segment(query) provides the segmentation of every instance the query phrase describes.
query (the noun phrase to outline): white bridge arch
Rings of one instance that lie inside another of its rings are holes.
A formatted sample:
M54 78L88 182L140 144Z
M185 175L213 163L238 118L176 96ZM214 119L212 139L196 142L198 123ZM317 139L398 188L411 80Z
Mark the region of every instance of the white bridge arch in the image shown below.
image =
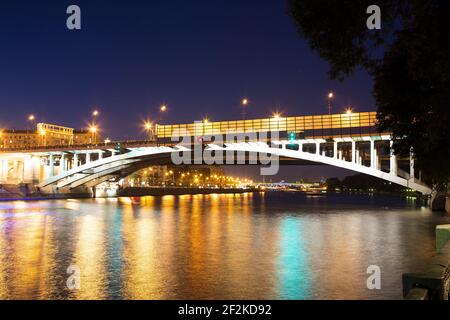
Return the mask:
M390 136L372 137L361 137L335 138L333 142L333 148L332 157L321 151L320 144L331 143L323 139L306 139L291 141L285 140L273 141L270 146L264 142L251 142L227 143L223 145L211 144L207 145L206 150L213 151L228 151L275 155L281 157L307 161L319 164L324 164L346 169L376 177L414 190L426 195L431 194L431 189L414 176L414 160L412 155L409 160L410 166L410 173L404 172L397 167L396 155L390 154L390 164L388 173L382 170L375 146L375 141L380 140L390 141ZM59 173L44 180L40 183L38 187L56 192L62 188L73 189L82 186L92 187L110 179L114 177L129 175L133 172L152 164L156 156L169 156L173 153L194 151L192 149L182 146L169 147L145 146L146 147L127 148L128 152L121 154L116 154L112 152L111 156L104 158L100 155L96 161L87 161L83 164L78 166L78 160L70 169L66 169L67 161L65 154L50 155L50 165L53 172L53 156L59 156L63 159ZM356 145L358 141L370 142L370 167L363 164ZM338 144L344 142L351 142L351 159L344 158ZM315 144L315 152L305 152L302 147L306 144ZM287 146L297 145L299 150L292 150ZM75 151L75 157L79 154Z

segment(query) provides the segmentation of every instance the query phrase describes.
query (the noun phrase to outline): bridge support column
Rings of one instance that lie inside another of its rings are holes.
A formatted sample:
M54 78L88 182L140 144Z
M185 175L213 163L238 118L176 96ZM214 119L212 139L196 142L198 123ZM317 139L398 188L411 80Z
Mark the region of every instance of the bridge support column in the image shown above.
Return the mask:
M352 158L351 162L354 163L356 162L356 143L353 139L351 143L352 145Z
M76 152L73 157L73 168L79 167L78 166L78 162L79 160L78 155Z
M410 154L410 180L414 180L415 176L414 165L414 156L412 152Z
M7 182L8 178L9 161L10 160L4 160L3 162L3 166L2 170L3 172L4 182Z
M391 141L390 144L390 174L397 176L397 160L394 151L392 147L393 145L393 141Z
M1 161L0 174L0 182L6 183L7 179L8 167L8 160L3 160Z
M4 179L3 181L4 178L3 171L3 164L4 160L0 160L0 183L3 183Z
M316 150L315 151L316 155L320 155L320 142L316 142Z
M52 177L54 176L54 155L50 155L49 158L49 164L50 168L49 172L49 176Z
M33 181L33 171L34 173L33 162L31 156L26 158L25 157L23 164L24 162L23 182L26 183L32 183Z
M370 142L370 167L373 169L375 169L375 142L376 141L372 140Z
M66 170L66 157L64 153L63 153L60 158L60 172L65 172Z
M23 182L23 168L24 167L20 168L20 162L18 160L14 160L13 163L14 176L17 180L18 184L19 183Z
M336 159L338 158L338 144L335 140L333 143L333 158Z
M380 168L379 165L380 165L379 161L379 157L378 154L377 149L374 149L374 163L375 167L373 167L377 170L381 169Z

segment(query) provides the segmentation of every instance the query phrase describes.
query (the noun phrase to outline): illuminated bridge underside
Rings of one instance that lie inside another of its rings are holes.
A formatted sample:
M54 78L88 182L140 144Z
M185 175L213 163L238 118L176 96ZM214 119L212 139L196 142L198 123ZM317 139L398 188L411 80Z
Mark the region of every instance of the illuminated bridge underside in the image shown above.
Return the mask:
M410 158L410 174L397 168L397 158L391 154L389 160L390 164L388 172L382 171L379 157L374 144L375 140L368 137L361 138L365 141L370 143L370 166L364 165L356 147L356 140L350 137L337 139L332 142L333 151L331 156L321 149L321 145L330 143L323 139L313 139L289 141L287 140L273 141L271 146L263 142L227 143L223 145L208 144L205 150L220 152L228 151L275 155L285 158L310 162L338 167L369 175L406 187L425 194L431 194L431 189L414 177L414 159ZM108 157L89 162L61 172L41 182L39 187L56 192L62 188L73 189L82 186L92 187L111 179L124 177L147 166L158 163L161 159L170 157L172 153L193 152L191 148L180 146L174 147L143 147L129 148L127 153ZM349 159L345 159L337 144L342 142L351 143L351 155ZM303 151L304 144L316 144L314 153ZM383 136L378 139L389 141L389 136ZM293 145L297 146L298 151L290 149Z

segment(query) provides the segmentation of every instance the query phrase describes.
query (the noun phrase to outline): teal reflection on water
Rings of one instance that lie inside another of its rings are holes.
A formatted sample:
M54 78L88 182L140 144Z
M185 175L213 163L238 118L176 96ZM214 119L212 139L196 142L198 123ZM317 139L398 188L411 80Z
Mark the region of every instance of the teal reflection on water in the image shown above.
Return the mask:
M122 221L123 215L123 209L119 206L116 213L112 213L109 222L108 232L107 234L109 246L106 247L107 252L106 256L110 258L107 264L107 282L109 283L108 290L108 299L118 299L122 298L123 276L122 272L116 272L123 269L123 263L124 259L123 254L123 240L122 236L123 232L123 225Z
M279 254L277 266L278 274L278 299L307 299L311 298L311 271L308 262L309 257L305 249L305 234L302 222L299 218L293 217L285 218L281 223L280 230Z

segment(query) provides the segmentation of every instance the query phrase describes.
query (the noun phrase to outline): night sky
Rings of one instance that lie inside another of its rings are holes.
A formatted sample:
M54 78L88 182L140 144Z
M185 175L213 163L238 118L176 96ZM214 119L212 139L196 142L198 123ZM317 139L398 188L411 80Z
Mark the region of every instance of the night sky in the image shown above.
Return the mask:
M246 118L266 117L274 111L281 111L283 115L327 114L326 95L329 90L335 91L334 111L341 112L345 106L352 105L356 111L376 110L371 93L371 79L362 71L342 83L327 80L328 65L309 49L304 40L298 36L294 22L287 13L287 1L280 0L136 1L73 0L69 1L18 1L3 3L0 10L0 128L27 128L27 114L36 114L38 120L79 128L86 127L93 109L98 107L101 112L100 121L103 135L112 139L142 138L141 122L146 118L159 120L158 106L165 102L170 107L161 122L167 123L190 122L207 117L211 120L241 119L240 101L244 96L251 99ZM72 4L80 5L82 13L82 30L71 31L66 28L66 7ZM298 168L299 175L315 176L342 175L344 170Z

